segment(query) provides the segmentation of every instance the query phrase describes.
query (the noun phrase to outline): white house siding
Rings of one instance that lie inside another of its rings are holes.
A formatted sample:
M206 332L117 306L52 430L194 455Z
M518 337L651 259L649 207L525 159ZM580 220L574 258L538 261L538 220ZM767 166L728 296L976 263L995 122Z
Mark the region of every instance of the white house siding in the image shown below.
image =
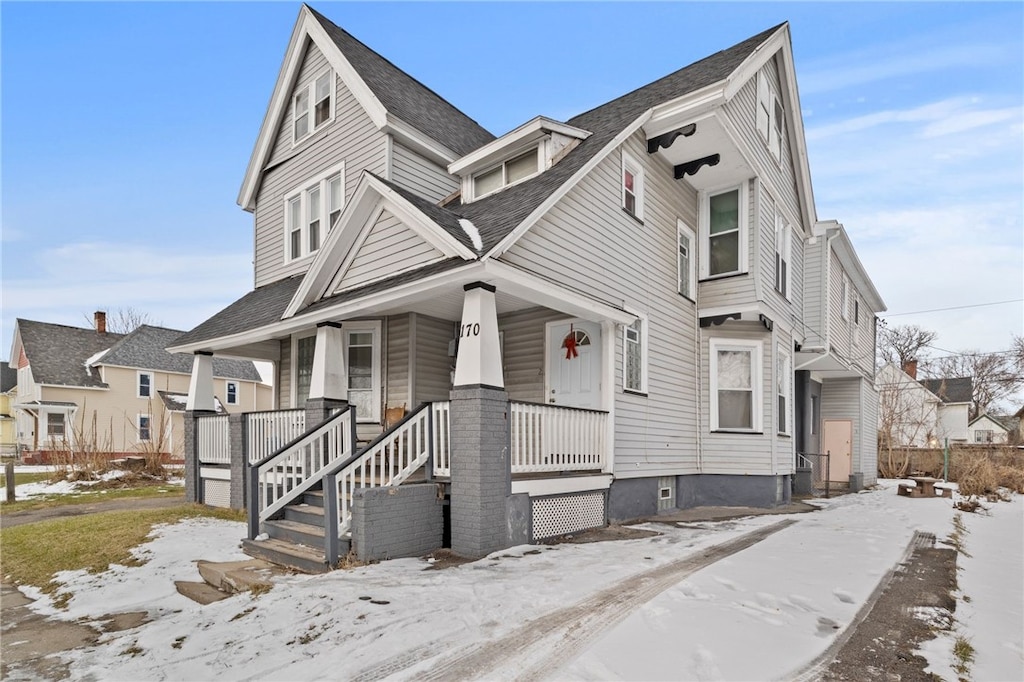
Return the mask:
M421 402L428 401L448 400L450 396L452 373L455 358L448 356L449 342L455 338L455 323L423 315L415 315L415 342L413 346L415 354L415 371L414 400L410 401L410 409Z
M285 262L284 208L285 197L303 188L305 183L343 162L345 166L345 197L349 199L364 169L383 176L386 169L386 136L378 130L336 73L335 118L296 146L292 145L291 118L291 97L276 137L270 161L262 178L256 201L255 221L255 287L306 271L311 261L309 257L289 262ZM316 45L310 44L296 82L297 86L305 85L329 65Z
M871 382L861 378L859 381L861 394L862 418L862 429L863 437L860 443L860 460L854 462L854 470L863 473L863 481L865 486L873 485L877 482L878 460L878 440L873 425L878 424L878 394Z
M546 323L566 319L566 315L547 309L539 308L498 317L499 330L503 335L502 354L505 386L511 400L541 403L546 402L545 389L545 360L546 348L545 343Z
M388 316L384 323L386 345L385 354L386 361L384 394L387 407L411 406L409 391L410 359L410 346L414 341L410 333L413 314Z
M280 409L289 409L295 407L292 403L292 396L291 392L292 382L291 338L285 338L280 340L280 353L277 378L278 402Z
M615 473L619 478L696 473L696 376L694 364L697 323L695 305L677 293L677 217L696 227L697 197L688 184L672 179L671 170L664 162L647 154L645 138L638 133L624 144L632 156L644 166L645 184L644 223L639 222L621 209L621 151L615 150L541 219L503 257L507 262L530 269L571 291L581 291L607 302L647 316L649 328L648 353L649 395L626 394L622 390L620 329L616 334L615 413ZM614 272L626 276L607 276Z
M827 288L825 250L827 242L823 237L816 237L814 244L804 243L803 274L803 301L805 345L812 346L824 345L827 333L824 314Z
M391 180L397 184L432 202L438 202L455 192L459 187L459 180L448 174L446 170L419 154L393 141L391 148Z
M789 327L799 329L802 336L803 320L802 310L804 306L803 295L804 243L797 226L792 225L790 257L788 262L790 284L788 299L775 289L777 265L775 261L776 245L775 222L776 208L781 202L773 197L768 188L763 183L758 183L760 205L759 218L759 231L755 233L759 242L759 256L760 264L758 275L761 281L762 299L770 311L773 320L785 322Z
M428 243L389 212L385 210L358 247L354 258L335 293L359 286L381 278L394 275L444 258L443 254Z
M715 309L732 305L749 304L757 299L755 284L755 265L757 249L758 198L757 189L757 182L752 180L746 184L748 214L746 240L748 273L703 281L698 283L698 298L702 309ZM706 259L706 240L702 240L699 244L698 260ZM691 223L688 218L683 219L696 233L700 234L697 220L695 216Z

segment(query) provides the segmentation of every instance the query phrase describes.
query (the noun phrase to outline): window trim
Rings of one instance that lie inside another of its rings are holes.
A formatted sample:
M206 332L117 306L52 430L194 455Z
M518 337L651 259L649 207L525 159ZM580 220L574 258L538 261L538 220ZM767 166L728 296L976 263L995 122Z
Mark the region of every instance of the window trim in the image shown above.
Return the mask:
M679 294L692 301L696 301L697 271L697 240L695 232L681 219L677 219L677 290ZM683 292L682 256L681 252L682 248L681 239L684 235L689 239L688 268L686 282L689 294Z
M750 183L748 179L743 182L700 192L700 203L699 227L700 235L700 250L705 256L699 260L700 281L713 280L748 273L749 269L748 257L749 221L749 201ZM710 223L710 203L712 198L733 191L738 191L738 269L711 275L709 271L710 265L711 244Z
M62 412L46 412L45 431L45 440L63 440L67 439L67 414ZM59 416L61 419L61 426L62 432L59 434L55 434L51 432L50 418L54 416Z
M293 409L302 409L304 405L298 405L298 348L300 340L316 336L316 328L305 331L294 333L290 337L290 350L289 348L290 362L289 377L290 381L289 394L289 400ZM315 340L314 342L314 354L315 352Z
M152 415L147 413L138 413L136 416L136 435L138 443L152 443L153 427ZM143 420L146 420L146 437L143 439Z
M791 357L780 342L776 356L776 375L775 379L776 409L778 409L778 398L784 398L784 415L780 415L784 418L784 429L778 429L778 414L776 418L776 428L778 435L793 436L793 392L791 362ZM784 392L780 394L778 390L781 382Z
M283 252L284 264L289 265L311 257L322 249L333 227L330 221L331 210L330 185L332 180L340 180L341 206L335 209L339 216L343 213L346 204L345 197L345 162L342 161L311 181L285 194L283 201L284 212L283 221L284 245ZM310 230L311 216L310 195L314 192L319 192L318 205L318 249L310 250ZM298 230L292 223L292 204L298 200ZM292 238L298 232L299 254L292 256Z
M763 346L761 341L715 337L709 339L709 394L710 398L709 431L720 432L761 434L763 419ZM719 427L718 368L718 351L738 351L751 353L751 381L752 399L751 428Z
M649 364L648 344L649 328L648 318L644 315L639 315L632 325L622 325L622 388L624 392L633 394L644 395L648 394ZM639 387L629 386L628 357L629 344L638 344L640 355L640 379ZM639 322L639 341L629 341L629 332Z
M758 74L756 87L755 120L755 126L762 140L777 163L782 163L782 149L785 136L785 109L773 83L769 79L766 72L762 70Z
M153 397L155 380L153 372L138 370L137 375L136 386L137 398L146 399L152 399ZM147 395L143 395L142 390L142 381L143 377L148 377Z
M841 316L844 321L849 321L849 316L850 284L849 278L844 271L841 277Z
M500 161L472 174L469 179L469 187L472 194L472 201L491 195L509 187L517 185L538 175L544 170L543 145L538 142L534 145L524 147ZM512 182L507 182L507 164L527 155L532 148L536 152L537 164L537 171ZM476 190L476 178L488 174L501 168L501 184L493 190L480 194Z
M792 243L793 231L791 225L780 212L776 212L775 239L775 291L788 301L792 301ZM785 265L784 276L780 276L780 265ZM780 249L780 239L782 243Z
M644 219L645 187L644 166L627 151L623 149L621 154L620 187L620 205L625 212L634 218L642 222ZM634 210L630 211L626 205L627 190L625 180L625 174L628 170L633 174L634 182L634 189L632 194L634 199Z
M372 364L371 403L373 410L371 415L360 415L357 410L357 423L381 423L382 383L382 320L359 320L342 322L343 354L346 378L346 396L349 390L348 383L349 379L348 362L349 339L351 333L364 333L368 331L372 332Z
M290 99L290 119L291 141L292 147L298 146L308 139L319 130L328 125L334 120L336 111L337 78L332 68L328 68L315 74L303 85L294 89ZM317 126L315 122L316 96L315 84L325 75L329 75L329 116ZM295 107L297 99L303 91L306 95L307 101L305 115L308 130L301 136L296 136L296 125L297 121Z
M225 404L230 405L236 405L240 404L240 386L238 381L230 380L225 380ZM235 398L233 402L231 398L232 394L231 389L233 385L234 389L234 394Z

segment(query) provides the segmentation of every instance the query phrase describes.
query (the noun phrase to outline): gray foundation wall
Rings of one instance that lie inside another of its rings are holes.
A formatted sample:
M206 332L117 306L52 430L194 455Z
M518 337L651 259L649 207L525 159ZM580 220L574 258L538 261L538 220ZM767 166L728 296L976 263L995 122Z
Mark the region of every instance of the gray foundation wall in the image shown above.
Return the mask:
M352 547L357 557L363 561L420 556L442 547L444 526L442 501L438 495L438 486L434 484L409 484L395 487L364 488L356 489L353 497L352 520Z
M697 474L676 476L676 508L681 509L703 506L742 506L768 508L789 504L791 497L789 476L755 476ZM657 515L658 477L631 479L614 480L608 494L608 516L610 522L621 522Z

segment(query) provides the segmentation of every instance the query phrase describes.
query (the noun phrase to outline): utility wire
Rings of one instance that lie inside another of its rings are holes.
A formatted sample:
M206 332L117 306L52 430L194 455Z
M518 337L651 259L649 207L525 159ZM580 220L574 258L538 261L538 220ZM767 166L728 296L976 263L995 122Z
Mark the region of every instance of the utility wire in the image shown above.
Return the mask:
M1003 301L968 305L949 307L937 309L926 310L897 313L885 314L884 318L917 314L958 310L1006 304L1013 303L1024 302L1023 298Z

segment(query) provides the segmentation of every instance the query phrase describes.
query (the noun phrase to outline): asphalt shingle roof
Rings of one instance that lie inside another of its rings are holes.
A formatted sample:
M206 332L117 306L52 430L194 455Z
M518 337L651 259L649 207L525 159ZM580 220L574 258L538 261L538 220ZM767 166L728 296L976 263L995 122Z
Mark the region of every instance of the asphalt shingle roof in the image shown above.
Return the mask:
M189 374L192 370L193 359L191 355L178 353L169 353L165 349L184 333L178 330L146 325L142 325L116 343L99 361L102 364ZM214 357L212 370L215 377L254 381L260 381L260 376L252 362Z
M464 155L493 140L495 136L434 92L307 5L309 9L373 93L390 113L459 154Z
M953 378L926 379L919 381L922 385L937 396L945 403L960 403L973 402L973 382L971 377Z
M34 381L41 384L76 386L104 388L108 386L100 380L98 372L90 372L84 363L91 357L109 348L124 336L109 332L100 334L94 330L21 319L16 322L23 347L30 364Z
M0 392L6 393L12 389L17 385L17 369L9 364L10 363L5 361L0 363Z

